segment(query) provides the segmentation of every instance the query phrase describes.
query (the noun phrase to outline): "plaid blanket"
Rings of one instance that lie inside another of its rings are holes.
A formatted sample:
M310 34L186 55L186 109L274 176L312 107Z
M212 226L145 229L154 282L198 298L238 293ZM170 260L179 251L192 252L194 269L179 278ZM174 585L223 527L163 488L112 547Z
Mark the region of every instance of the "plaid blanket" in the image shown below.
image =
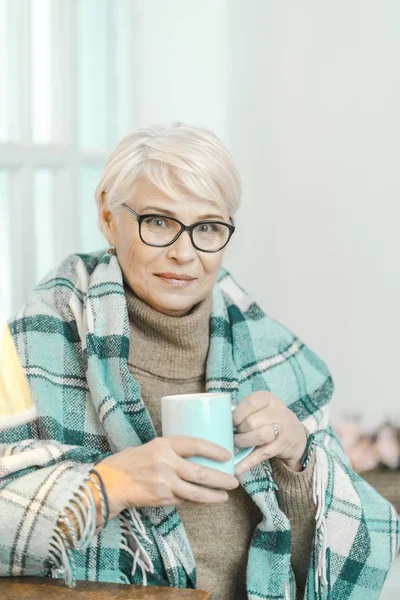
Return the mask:
M31 424L0 433L0 576L37 574L66 577L68 582L78 579L186 587L196 587L196 565L183 527L175 507L149 508L125 511L96 534L91 526L82 526L80 539L73 543L61 534L56 521L67 506L72 507L78 489L84 489L92 466L108 453L148 442L156 435L140 393L140 385L128 372L129 328L122 276L116 256L104 252L70 256L41 282L10 326L39 411L39 418ZM207 391L228 391L236 403L255 390L270 390L290 407L310 431L308 457L316 453L313 478L314 500L317 506L316 528L305 593L306 600L376 600L398 548L398 523L396 510L353 471L329 423L328 408L333 389L332 379L324 363L293 334L266 314L236 283L227 270L222 270L214 287L210 346L206 371ZM295 599L295 582L290 563L291 534L290 523L278 506L275 483L268 460L239 478L243 487L260 509L264 517L254 532L248 554L247 587L249 600ZM87 521L93 521L94 506L85 507Z

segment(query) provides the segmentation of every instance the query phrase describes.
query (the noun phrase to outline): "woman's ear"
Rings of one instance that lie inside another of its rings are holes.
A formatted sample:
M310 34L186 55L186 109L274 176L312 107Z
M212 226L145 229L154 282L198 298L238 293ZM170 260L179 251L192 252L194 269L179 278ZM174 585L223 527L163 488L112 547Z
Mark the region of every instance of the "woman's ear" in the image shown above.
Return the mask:
M115 223L113 214L109 208L107 200L107 195L104 190L101 194L101 199L99 211L99 218L101 229L108 242L111 246L115 246L115 233L114 231Z

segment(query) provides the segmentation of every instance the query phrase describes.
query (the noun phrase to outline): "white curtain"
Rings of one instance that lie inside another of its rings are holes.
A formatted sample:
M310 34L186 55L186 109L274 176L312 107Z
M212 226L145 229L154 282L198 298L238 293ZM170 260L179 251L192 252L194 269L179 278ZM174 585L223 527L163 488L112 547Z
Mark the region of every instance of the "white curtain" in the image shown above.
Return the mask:
M133 87L127 83L132 54L135 3L130 0L0 0L0 309L9 317L20 307L37 281L70 252L83 252L107 246L97 227L93 192L106 158L118 139L132 128L134 114Z

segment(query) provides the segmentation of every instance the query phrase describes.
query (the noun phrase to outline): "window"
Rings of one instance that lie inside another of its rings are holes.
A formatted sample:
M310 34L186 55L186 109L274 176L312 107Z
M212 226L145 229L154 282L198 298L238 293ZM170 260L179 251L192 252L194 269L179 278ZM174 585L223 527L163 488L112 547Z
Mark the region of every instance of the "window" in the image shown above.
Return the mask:
M119 139L133 128L133 89L129 77L133 49L132 45L134 18L133 2L128 0L0 0L0 237L1 241L0 278L0 309L9 317L25 302L34 285L69 253L95 250L107 245L97 226L94 190L106 158Z

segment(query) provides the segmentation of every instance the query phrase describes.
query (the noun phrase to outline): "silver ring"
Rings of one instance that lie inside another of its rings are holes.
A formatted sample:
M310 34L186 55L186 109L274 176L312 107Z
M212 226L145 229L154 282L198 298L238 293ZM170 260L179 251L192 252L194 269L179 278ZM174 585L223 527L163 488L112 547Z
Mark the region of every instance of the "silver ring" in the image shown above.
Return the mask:
M279 429L276 423L273 423L271 424L273 428L274 438L275 440L279 437L280 433Z

